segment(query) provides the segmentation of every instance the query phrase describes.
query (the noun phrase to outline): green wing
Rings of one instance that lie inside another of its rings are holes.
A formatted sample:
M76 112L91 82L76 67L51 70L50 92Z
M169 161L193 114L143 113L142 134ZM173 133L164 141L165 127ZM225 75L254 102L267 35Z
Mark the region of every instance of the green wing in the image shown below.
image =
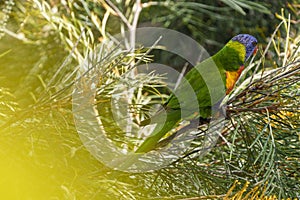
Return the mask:
M182 117L183 119L195 114L195 111L199 113L201 117L206 118L210 115L210 107L216 103L222 98L224 97L225 92L225 88L224 84L225 80L225 71L221 68L216 65L212 57L199 64L195 67L186 75L184 79L176 90L174 94L171 96L166 105L167 109L181 109L183 115Z
M198 65L189 72L187 74L178 87L170 97L164 105L164 111L166 112L161 111L159 112L149 120L147 122L151 122L157 124L154 130L150 136L143 142L136 152L137 153L147 152L155 148L156 145L163 136L171 130L182 119L186 119L192 116L199 115L204 118L210 117L211 111L212 100L210 92L218 92L217 97L218 95L219 100L224 96L225 92L223 81L224 76L221 79L221 85L217 86L214 84L218 81L210 80L217 77L221 77L220 72L218 68L212 66L216 66L212 58L209 58ZM214 89L209 91L208 85ZM207 81L210 82L207 86ZM142 125L146 125L145 123Z

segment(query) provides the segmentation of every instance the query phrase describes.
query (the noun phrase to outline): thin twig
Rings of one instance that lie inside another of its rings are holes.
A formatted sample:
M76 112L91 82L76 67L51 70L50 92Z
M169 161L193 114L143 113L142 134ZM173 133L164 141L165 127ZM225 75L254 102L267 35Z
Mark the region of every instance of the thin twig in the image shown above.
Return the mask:
M141 10L142 12L141 0L136 0L134 12L134 16L133 18L132 25L129 27L130 31L130 48L134 49L132 50L134 51L136 39L136 32L138 21L140 14Z
M262 62L263 59L265 58L271 44L273 39L275 36L277 32L283 23L283 20L276 28L271 37L269 42L264 51L261 57L261 58L256 65L256 67L254 71L252 76L251 77L249 84L249 86L251 85L255 74L256 74L259 67ZM263 75L263 71L261 74L261 78Z
M180 74L175 85L174 90L176 90L176 89L179 85L184 75L186 70L189 63L187 62L186 62L182 69Z
M270 111L277 111L279 109L278 105L273 105L269 106L254 108L233 108L227 109L227 112L232 113L250 112L255 112L264 113L266 110L267 109Z
M105 1L117 14L126 25L128 28L129 29L131 29L132 25L130 24L128 20L118 8L118 7L113 4L115 3L113 3L109 0L105 0Z

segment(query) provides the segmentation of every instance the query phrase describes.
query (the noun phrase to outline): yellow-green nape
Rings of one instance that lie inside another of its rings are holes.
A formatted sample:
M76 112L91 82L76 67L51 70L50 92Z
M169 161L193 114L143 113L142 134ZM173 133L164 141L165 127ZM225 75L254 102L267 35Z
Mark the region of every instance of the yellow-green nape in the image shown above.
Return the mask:
M234 41L230 40L221 50L212 57L217 66L221 69L223 69L226 71L236 71L241 67L239 66L244 65L245 60L246 52L245 46L237 41Z
M244 62L246 54L246 47L242 44L240 42L234 41L230 40L232 41L230 41L225 45L228 47L234 49L237 53L238 51L237 55L239 59L240 60Z

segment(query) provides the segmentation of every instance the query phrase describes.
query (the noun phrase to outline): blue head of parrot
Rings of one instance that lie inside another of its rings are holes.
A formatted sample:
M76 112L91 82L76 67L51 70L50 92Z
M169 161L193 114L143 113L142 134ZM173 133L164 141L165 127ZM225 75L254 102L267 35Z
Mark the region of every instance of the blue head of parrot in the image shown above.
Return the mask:
M257 40L254 36L247 34L239 34L232 38L232 41L237 41L245 46L246 51L245 62L249 59L250 56L256 53L257 47L257 45L256 47L258 41Z

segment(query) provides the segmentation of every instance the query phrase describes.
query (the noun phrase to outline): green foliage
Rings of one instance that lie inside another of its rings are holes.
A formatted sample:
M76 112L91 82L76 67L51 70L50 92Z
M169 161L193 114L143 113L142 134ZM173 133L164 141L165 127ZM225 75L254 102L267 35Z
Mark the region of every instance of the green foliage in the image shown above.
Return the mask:
M0 15L1 19L0 17L0 39L5 35L5 31L4 33L7 23L8 19L9 19L12 8L14 5L14 1L12 0L6 0L3 2L4 6L2 8Z

